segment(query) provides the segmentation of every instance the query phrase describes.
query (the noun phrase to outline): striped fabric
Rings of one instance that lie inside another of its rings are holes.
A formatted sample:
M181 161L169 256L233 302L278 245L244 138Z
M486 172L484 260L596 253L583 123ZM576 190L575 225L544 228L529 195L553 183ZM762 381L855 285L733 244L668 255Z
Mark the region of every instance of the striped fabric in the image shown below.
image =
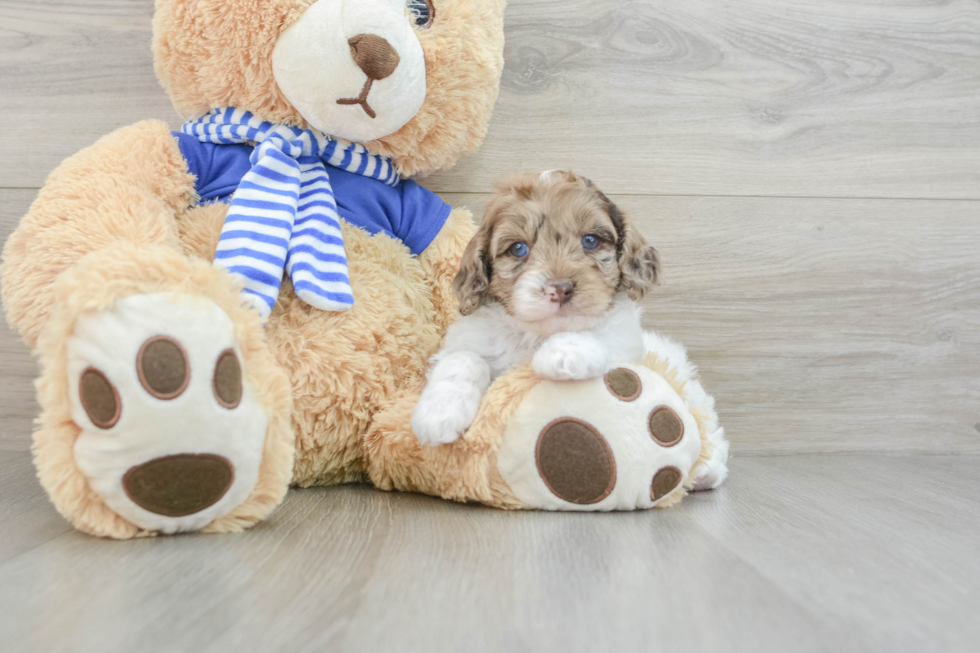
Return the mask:
M264 317L270 313L277 299L284 270L289 274L298 297L306 303L323 310L338 311L349 309L354 301L350 284L345 250L327 165L376 179L394 187L400 180L390 159L368 153L362 145L333 139L321 133L263 121L250 112L229 108L212 110L202 118L185 123L181 131L204 142L219 144L256 143L250 159L251 167L233 195L215 255L214 264L239 277L244 283L245 293Z

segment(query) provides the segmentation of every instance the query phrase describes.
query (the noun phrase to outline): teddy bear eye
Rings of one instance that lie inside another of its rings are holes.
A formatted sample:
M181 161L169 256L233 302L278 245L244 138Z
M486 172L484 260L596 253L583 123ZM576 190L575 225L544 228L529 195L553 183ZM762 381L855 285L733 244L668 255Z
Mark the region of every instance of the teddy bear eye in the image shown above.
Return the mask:
M588 250L592 250L598 247L599 243L599 239L596 235L592 234L588 234L582 237L582 245L584 249Z
M407 12L412 22L417 28L424 29L430 26L434 17L435 12L431 0L407 0L406 5Z
M516 242L511 245L508 251L510 254L518 258L523 258L529 253L529 249L526 243L522 242Z

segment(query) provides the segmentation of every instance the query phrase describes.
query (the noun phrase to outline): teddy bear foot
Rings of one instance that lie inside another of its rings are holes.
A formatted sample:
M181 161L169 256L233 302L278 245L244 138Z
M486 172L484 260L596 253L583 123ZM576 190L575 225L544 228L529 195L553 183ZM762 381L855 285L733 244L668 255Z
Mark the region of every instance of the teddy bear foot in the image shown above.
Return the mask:
M717 488L727 479L728 473L727 461L729 456L729 443L724 436L724 430L721 426L707 435L707 439L713 445L711 454L707 461L697 466L693 474L695 481L693 491L713 490Z
M602 377L581 381L543 381L530 392L512 417L497 453L497 468L517 500L530 507L552 510L594 511L631 510L667 506L679 500L694 481L689 478L702 449L698 425L686 403L663 377L644 365L621 365Z
M258 482L267 425L266 414L243 375L243 358L230 317L209 298L177 293L155 293L118 298L110 309L81 315L68 342L68 371L72 420L82 429L74 445L75 461L91 488L111 510L143 530L170 533L200 529L244 503Z

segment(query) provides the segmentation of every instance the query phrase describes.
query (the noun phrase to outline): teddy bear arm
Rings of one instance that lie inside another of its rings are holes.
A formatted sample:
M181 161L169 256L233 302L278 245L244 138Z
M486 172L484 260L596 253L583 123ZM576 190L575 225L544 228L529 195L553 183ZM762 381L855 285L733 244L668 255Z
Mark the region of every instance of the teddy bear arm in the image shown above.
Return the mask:
M431 285L436 324L442 334L457 317L458 301L453 291L453 284L463 252L475 233L477 228L473 221L472 213L466 209L457 208L452 210L443 227L431 244L417 257L427 281Z
M159 121L145 121L115 131L68 159L52 173L28 212L5 245L0 275L8 321L18 329L26 343L33 346L49 315L53 299L52 287L56 278L86 255L117 243L129 243L137 246L164 245L180 249L176 217L196 200L194 180L167 125Z

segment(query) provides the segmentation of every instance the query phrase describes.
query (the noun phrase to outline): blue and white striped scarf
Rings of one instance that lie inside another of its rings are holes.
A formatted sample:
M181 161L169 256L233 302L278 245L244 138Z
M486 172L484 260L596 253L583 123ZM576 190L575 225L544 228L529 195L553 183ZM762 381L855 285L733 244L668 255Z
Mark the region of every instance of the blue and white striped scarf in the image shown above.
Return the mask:
M232 198L215 254L214 264L239 277L245 284L245 293L264 317L270 313L278 297L284 269L289 273L297 296L308 304L324 310L339 311L349 309L354 301L349 279L347 260L335 201L326 164L382 181L393 187L400 180L390 159L369 153L362 145L336 140L314 130L305 130L261 120L250 112L228 108L212 110L202 118L185 123L181 131L204 142L219 144L257 143L250 157L251 168L241 181Z

